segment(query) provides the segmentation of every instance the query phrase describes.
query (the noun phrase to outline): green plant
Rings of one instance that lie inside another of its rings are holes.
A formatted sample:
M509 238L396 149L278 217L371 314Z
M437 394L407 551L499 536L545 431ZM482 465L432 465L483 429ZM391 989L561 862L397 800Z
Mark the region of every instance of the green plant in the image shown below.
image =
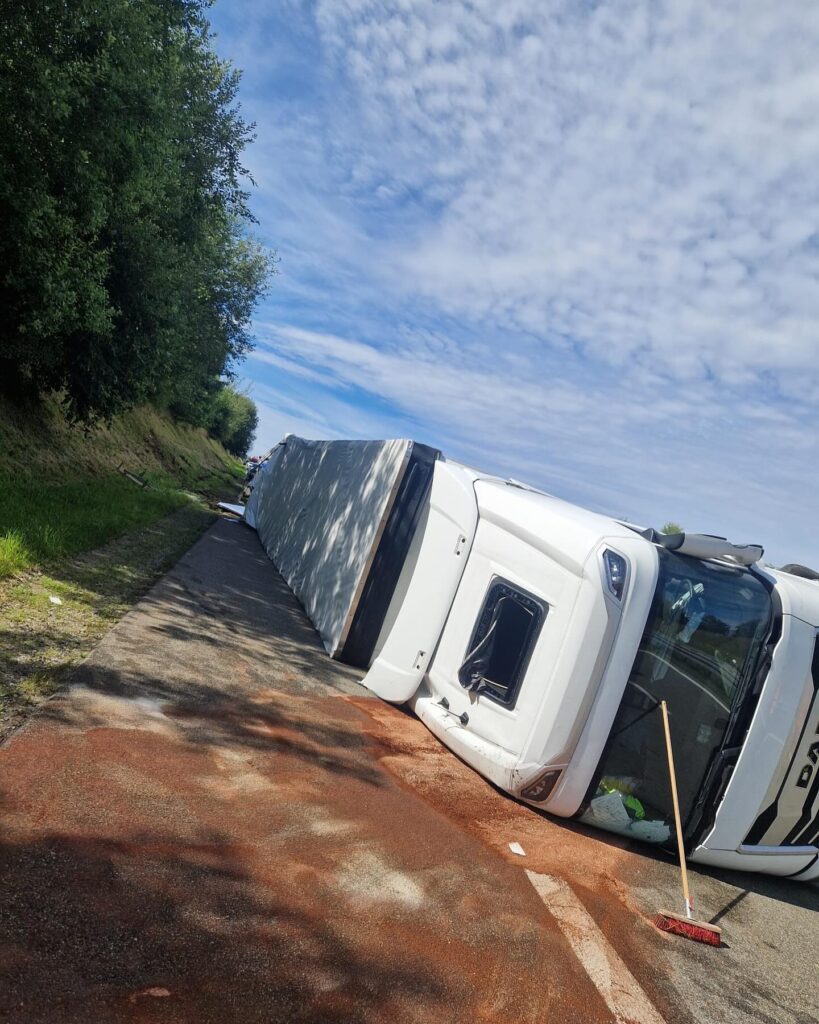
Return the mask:
M0 578L11 575L27 567L30 561L30 555L25 546L22 536L18 531L9 529L0 538Z
M140 488L122 476L91 478L58 484L46 478L24 479L0 476L0 523L5 531L0 540L0 578L29 566L64 557L100 545L121 534L140 528L183 505L187 499L180 491L167 488L160 490Z
M230 384L219 388L212 401L209 420L206 425L209 433L220 442L230 452L240 458L246 458L258 424L258 416L255 404L248 395L238 392Z

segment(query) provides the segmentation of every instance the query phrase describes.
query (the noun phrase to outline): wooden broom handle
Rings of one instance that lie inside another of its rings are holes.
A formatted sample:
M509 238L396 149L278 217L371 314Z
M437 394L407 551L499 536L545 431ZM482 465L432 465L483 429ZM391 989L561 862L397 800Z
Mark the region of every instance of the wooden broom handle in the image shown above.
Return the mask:
M687 917L692 917L684 847L673 754L671 739L668 710L666 700L660 701L662 712L671 789L673 804L683 892L686 913Z

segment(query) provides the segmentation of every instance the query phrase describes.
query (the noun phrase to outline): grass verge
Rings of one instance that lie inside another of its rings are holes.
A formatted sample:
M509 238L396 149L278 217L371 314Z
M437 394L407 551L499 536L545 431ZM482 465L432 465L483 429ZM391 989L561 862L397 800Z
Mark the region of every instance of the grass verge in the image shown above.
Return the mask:
M234 496L240 488L243 475L242 465L202 430L174 421L169 415L149 406L132 410L107 423L85 428L67 422L56 397L32 407L18 407L0 398L0 579L106 544L114 538L139 529L185 505L193 493L212 498ZM126 476L126 472L148 483L144 488Z
M205 503L205 498L230 498L238 493L243 475L241 464L202 430L175 422L167 413L148 407L131 410L109 423L86 429L67 422L56 397L24 409L0 398L0 736L4 735L65 680L73 665L84 657L137 598L187 549L213 518ZM126 472L148 483L144 488L126 476Z
M169 415L151 407L140 407L118 416L109 423L87 428L67 423L57 398L50 398L33 407L21 408L0 397L0 471L13 478L41 478L53 484L113 476L125 469L147 480L155 487L182 488L202 494L221 492L226 484L232 487L241 475L241 464L202 429L174 421Z
M120 535L139 529L179 508L190 500L185 492L167 486L161 489L141 488L125 477L111 475L59 483L47 478L13 478L0 473L0 523L3 529L0 535L0 577L99 546Z
M72 667L85 657L137 599L185 552L215 517L202 502L189 502L167 517L114 540L100 548L63 561L28 570L0 582L0 739L13 730L33 709L66 681Z

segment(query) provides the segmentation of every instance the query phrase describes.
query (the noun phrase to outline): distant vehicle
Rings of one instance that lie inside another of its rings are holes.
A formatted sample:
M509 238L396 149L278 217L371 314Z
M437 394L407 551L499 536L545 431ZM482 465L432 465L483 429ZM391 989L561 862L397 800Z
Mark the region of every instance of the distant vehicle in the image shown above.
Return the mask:
M290 436L272 451L254 485L245 515L317 627L331 655L368 669L363 684L386 701L408 704L437 737L496 786L536 807L648 842L673 845L672 811L658 703L665 699L670 711L686 843L692 860L721 867L762 871L807 880L819 878L819 585L786 571L761 568L762 548L702 535L657 533L601 516L519 483L477 472L414 442L310 442Z
M264 465L265 461L269 458L270 452L268 452L264 455L260 456L252 456L247 459L245 463L245 476L243 486L239 501L246 502L252 489L252 483L260 467Z
M258 469L261 462L261 458L257 456L251 456L245 463L245 481L248 482L253 479Z

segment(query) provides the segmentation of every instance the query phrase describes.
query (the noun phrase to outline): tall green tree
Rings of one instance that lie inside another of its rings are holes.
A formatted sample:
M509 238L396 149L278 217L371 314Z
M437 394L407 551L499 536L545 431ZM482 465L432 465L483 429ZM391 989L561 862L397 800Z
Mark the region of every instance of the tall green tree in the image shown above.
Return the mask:
M237 107L238 72L214 53L204 0L46 0L33 4L0 0L0 251L0 389L13 393L63 392L69 413L78 420L105 417L134 402L157 399L193 421L202 421L219 382L249 347L248 323L272 268L271 257L247 235L251 222L242 152L254 136Z
M228 383L220 387L211 400L208 418L206 424L209 433L223 444L228 451L240 458L244 458L248 455L258 424L258 412L255 404L249 396L238 391Z

